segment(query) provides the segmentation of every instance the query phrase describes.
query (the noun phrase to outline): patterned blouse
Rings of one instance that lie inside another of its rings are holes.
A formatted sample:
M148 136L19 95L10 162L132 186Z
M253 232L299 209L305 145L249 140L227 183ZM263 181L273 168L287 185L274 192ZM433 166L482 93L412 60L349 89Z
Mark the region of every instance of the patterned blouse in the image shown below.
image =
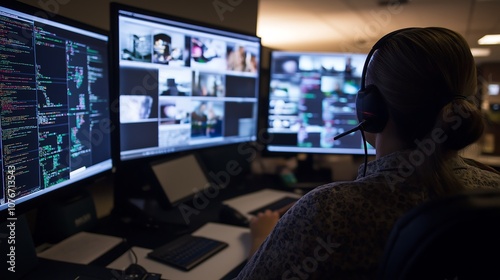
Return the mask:
M281 218L275 228L235 279L373 279L389 233L396 220L406 212L429 198L428 194L411 174L412 166L410 152L396 152L368 163L365 176L363 176L363 165L359 167L358 176L354 181L330 183L316 188L305 195ZM449 161L455 173L462 181L467 189L486 189L500 188L500 174L493 169L475 161L457 156Z

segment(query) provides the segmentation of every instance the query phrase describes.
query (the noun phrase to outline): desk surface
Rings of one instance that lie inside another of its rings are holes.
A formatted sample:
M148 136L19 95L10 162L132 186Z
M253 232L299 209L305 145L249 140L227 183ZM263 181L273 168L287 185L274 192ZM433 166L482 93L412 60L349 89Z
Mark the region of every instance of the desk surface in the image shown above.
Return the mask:
M191 277L195 274L204 275L203 279L230 279L236 276L246 260L249 248L249 229L241 227L220 224L219 213L224 201L242 201L242 195L249 194L245 203L239 204L252 208L257 208L268 203L269 199L283 197L291 192L264 190L269 195L263 200L261 195L253 193L263 189L255 188L251 189L243 188L229 191L224 190L216 197L211 198L208 204L202 209L192 216L188 224L180 225L173 225L168 223L169 219L163 224L159 223L157 227L147 227L148 222L141 224L137 223L136 217L120 216L123 212L113 214L101 221L99 226L91 232L123 238L128 241L121 244L87 265L48 260L41 258L38 266L23 279L53 279L54 269L67 279L74 279L80 275L92 276L96 279L112 279L106 276L115 269L122 270L130 263L127 252L129 248L134 248L139 259L139 264L143 265L148 271L160 273L167 279L202 279L197 277ZM186 233L210 237L228 242L230 246L186 274L186 273L144 258L148 251ZM178 208L160 213L164 215L178 214ZM40 278L42 274L48 277ZM255 195L261 198L257 200ZM248 199L252 200L251 204Z
M248 255L250 242L249 228L239 227L214 223L208 223L192 234L194 235L207 237L226 242L230 245L229 246L188 272L182 271L147 258L147 254L152 250L135 246L132 248L138 260L138 264L142 266L149 272L160 273L165 279L220 279L230 272L236 267L245 262ZM124 270L133 260L132 253L127 252L106 267L113 269Z

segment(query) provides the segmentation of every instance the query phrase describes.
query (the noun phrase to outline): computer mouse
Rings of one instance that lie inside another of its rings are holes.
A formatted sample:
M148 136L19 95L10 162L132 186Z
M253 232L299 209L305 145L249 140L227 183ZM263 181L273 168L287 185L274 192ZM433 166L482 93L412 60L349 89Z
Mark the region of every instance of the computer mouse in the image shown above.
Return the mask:
M147 270L145 268L138 264L132 263L124 271L126 275L137 275L141 276L147 274Z
M228 224L245 227L249 227L249 221L246 216L241 213L237 210L229 206L224 204L221 209L219 214L221 222Z

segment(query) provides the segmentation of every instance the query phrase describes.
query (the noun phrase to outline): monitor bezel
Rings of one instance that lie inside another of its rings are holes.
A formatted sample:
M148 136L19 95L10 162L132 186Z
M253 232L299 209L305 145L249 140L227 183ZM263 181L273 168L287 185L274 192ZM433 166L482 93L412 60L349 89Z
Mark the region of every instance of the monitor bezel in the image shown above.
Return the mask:
M221 26L184 17L177 16L167 13L150 10L135 6L114 2L110 2L110 31L111 35L110 40L110 55L112 73L111 77L112 109L112 122L115 130L112 136L113 140L114 146L112 152L112 156L117 168L124 166L129 167L138 164L146 164L152 161L158 161L165 157L175 156L191 152L199 152L207 149L219 147L236 145L247 142L253 142L257 141L259 125L258 124L260 109L259 105L260 99L260 87L262 60L262 45L261 38L255 34L227 27ZM119 46L119 35L118 28L119 24L120 10L132 13L137 13L145 16L176 22L182 25L189 25L208 30L225 33L233 37L240 36L247 37L251 40L255 40L259 46L259 63L257 71L256 84L256 97L255 135L252 135L253 140L224 141L215 143L212 145L194 146L189 148L163 152L146 156L135 157L127 159L123 159L121 153L119 107L119 74L120 69Z
M77 196L83 191L87 191L90 186L97 182L103 181L111 177L114 164L112 156L109 159L97 164L104 164L109 165L105 170L97 171L93 174L80 178L73 182L69 182L63 185L20 202L16 201L13 208L16 217L30 212L54 202L54 200L64 200L68 198ZM17 1L8 1L5 3L1 3L0 6L22 13L39 18L43 21L50 21L59 24L66 25L94 33L100 36L105 36L107 40L107 57L108 71L110 71L110 56L109 52L110 38L110 34L108 31L90 24L73 19L62 15L49 12L41 8ZM8 207L6 202L7 208L0 208L0 222L12 218L9 212L12 208ZM110 88L110 73L108 73L108 109L112 98ZM110 146L113 146L111 136L110 132ZM2 172L6 173L6 167ZM109 116L111 119L111 111Z

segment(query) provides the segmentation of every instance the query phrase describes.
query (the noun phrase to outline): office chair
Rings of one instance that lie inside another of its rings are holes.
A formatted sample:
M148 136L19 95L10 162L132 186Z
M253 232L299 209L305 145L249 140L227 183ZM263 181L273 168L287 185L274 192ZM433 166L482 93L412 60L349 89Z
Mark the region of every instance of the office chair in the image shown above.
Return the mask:
M379 265L378 279L432 279L447 280L482 279L500 279L500 191L476 191L467 193L462 193L429 201L411 210L395 223L389 236L383 257Z

